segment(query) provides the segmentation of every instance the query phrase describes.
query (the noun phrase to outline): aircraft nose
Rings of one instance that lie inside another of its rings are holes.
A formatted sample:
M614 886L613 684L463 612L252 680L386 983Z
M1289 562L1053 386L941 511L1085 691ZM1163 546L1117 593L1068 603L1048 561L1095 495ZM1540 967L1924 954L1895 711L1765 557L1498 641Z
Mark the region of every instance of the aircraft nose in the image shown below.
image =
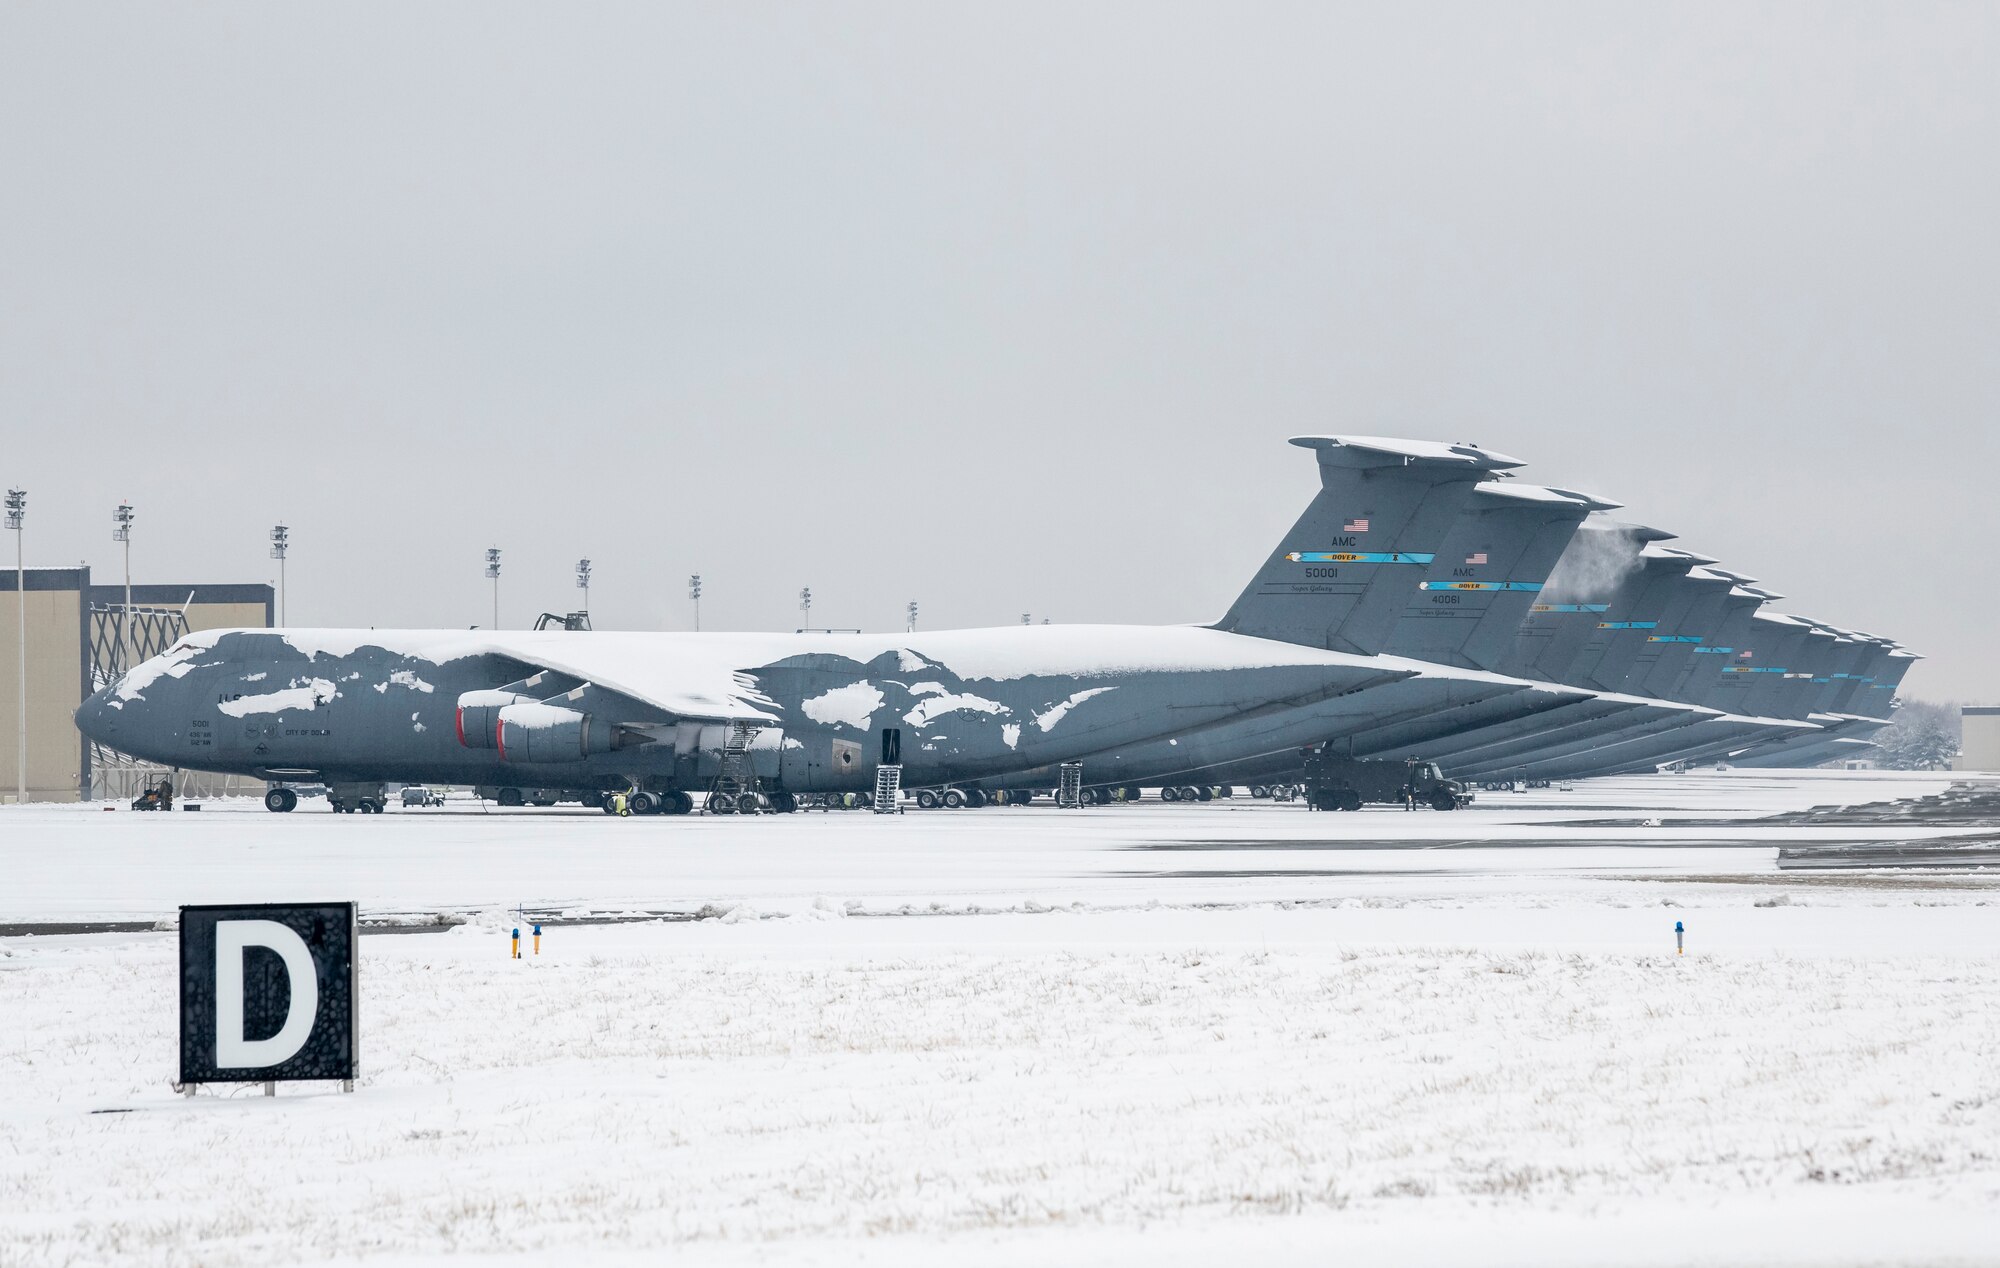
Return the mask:
M121 701L114 702L113 688L108 687L97 692L82 702L75 712L75 721L79 730L93 742L110 745L117 733Z

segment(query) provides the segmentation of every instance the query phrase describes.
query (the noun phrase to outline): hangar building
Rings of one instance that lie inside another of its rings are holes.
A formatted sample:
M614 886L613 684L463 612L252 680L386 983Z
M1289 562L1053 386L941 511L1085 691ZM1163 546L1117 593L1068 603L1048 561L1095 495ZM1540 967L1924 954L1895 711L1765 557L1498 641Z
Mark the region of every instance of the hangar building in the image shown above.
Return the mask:
M16 799L21 600L26 601L28 735L27 799L61 802L132 796L162 770L92 744L74 726L73 712L83 699L127 668L162 651L184 633L211 628L270 627L275 590L268 584L133 585L128 615L123 585L93 585L88 566L27 568L23 595L16 592L16 572L0 569L0 802Z
M2000 705L1969 705L1961 707L1962 732L1961 751L1954 765L1959 771L2000 772Z

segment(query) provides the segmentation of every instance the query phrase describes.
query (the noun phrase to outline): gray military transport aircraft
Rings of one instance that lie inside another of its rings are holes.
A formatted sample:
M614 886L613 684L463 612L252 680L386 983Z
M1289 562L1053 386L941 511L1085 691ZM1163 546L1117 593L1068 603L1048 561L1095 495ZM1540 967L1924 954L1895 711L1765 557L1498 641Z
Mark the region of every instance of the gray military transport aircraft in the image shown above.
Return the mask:
M338 808L380 810L390 781L628 793L636 812L685 813L722 768L749 768L763 793L708 798L709 809L795 809L799 794L867 792L881 763L900 762L905 788L961 788L968 797L1045 785L1058 763L1085 762L1098 796L1148 783L1256 781L1297 766L1302 749L1373 760L1434 759L1458 774L1578 774L1755 748L1766 761L1828 752L1832 740L1856 745L1888 710L1845 710L1851 679L1883 643L1754 610L1765 596L1703 556L1659 546L1672 534L1603 519L1614 502L1509 481L1516 461L1472 445L1344 435L1293 439L1316 455L1322 487L1222 619L1211 626L1020 626L902 635L219 629L190 635L85 701L76 722L93 740L149 761L273 780L266 806L293 809L292 781L326 782ZM1775 655L1800 662L1733 704L1754 665L1715 676L1707 637L1748 627L1778 630Z
M1020 626L900 635L219 629L192 634L91 697L77 711L78 726L95 741L146 760L276 781L266 804L282 812L297 802L283 781L324 781L344 804L379 810L385 782L408 781L633 790L636 809L684 812L727 746L742 748L781 811L803 793L866 791L884 754L899 756L907 786L965 783L1264 717L1304 711L1315 734L1380 712L1363 706L1372 690L1421 677L1487 689L1477 672L1375 653L1433 555L1395 548L1408 535L1432 541L1453 524L1476 482L1520 463L1474 446L1368 437L1303 437L1293 442L1316 453L1322 488L1222 621L1212 626Z

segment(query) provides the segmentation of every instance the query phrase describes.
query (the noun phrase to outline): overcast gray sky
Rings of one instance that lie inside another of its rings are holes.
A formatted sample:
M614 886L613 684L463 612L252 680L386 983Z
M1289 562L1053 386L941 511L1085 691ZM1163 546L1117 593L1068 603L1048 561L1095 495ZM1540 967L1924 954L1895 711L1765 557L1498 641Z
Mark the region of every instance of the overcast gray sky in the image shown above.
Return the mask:
M1909 680L1916 694L1997 700L1994 461L2000 454L2000 5L768 4L0 5L0 480L29 488L31 560L117 570L110 511L134 501L139 581L271 580L265 531L290 523L293 624L464 625L488 621L484 548L504 548L503 622L574 605L573 561L593 557L599 628L686 628L685 576L705 574L704 628L791 628L806 584L816 625L898 628L913 597L928 628L1019 620L1170 622L1219 616L1312 491L1313 461L1286 436L1344 431L1472 440L1528 461L1524 477L1596 491L1786 595L1785 609L1897 637L1931 657Z

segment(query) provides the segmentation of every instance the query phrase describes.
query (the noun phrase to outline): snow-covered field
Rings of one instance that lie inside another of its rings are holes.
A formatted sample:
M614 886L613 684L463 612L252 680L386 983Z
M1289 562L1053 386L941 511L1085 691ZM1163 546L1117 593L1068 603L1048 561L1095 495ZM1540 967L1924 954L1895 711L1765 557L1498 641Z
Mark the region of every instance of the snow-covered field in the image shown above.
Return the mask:
M175 1097L174 936L168 932L0 938L0 1264L390 1262L446 1254L508 1262L888 1262L1286 1262L1578 1264L1996 1262L2000 1232L2000 877L1977 873L1779 874L1779 844L1966 833L1965 826L1676 827L1675 817L1727 818L1938 792L1946 779L1729 772L1490 796L1468 813L1322 815L1261 803L709 821L449 810L360 818L228 808L165 816L35 807L0 810L0 922L158 919L183 901L357 898L370 914L465 919L449 930L362 938L362 1080L354 1095L308 1086ZM698 913L710 919L550 925L540 957L507 957L515 905L534 911ZM1674 920L1689 926L1689 955L1672 954Z
M1482 794L1472 810L1446 814L1374 806L1355 814L1327 814L1242 797L1199 805L1133 804L1065 812L1043 805L883 816L854 812L762 816L614 818L574 807L500 812L471 801L368 818L333 815L320 800L276 816L251 800L211 803L199 813L141 814L82 806L0 808L0 921L160 919L193 902L353 899L373 911L465 911L522 905L554 910L695 912L705 906L747 902L766 914L796 911L832 897L870 912L1008 910L1311 901L1567 903L1586 879L1600 901L1655 901L1662 877L1770 872L1780 844L1918 839L1966 831L1901 824L1857 826L1676 826L1674 818L1742 818L1941 792L1949 776L1878 773L1844 775L1733 772L1587 782L1571 790Z

